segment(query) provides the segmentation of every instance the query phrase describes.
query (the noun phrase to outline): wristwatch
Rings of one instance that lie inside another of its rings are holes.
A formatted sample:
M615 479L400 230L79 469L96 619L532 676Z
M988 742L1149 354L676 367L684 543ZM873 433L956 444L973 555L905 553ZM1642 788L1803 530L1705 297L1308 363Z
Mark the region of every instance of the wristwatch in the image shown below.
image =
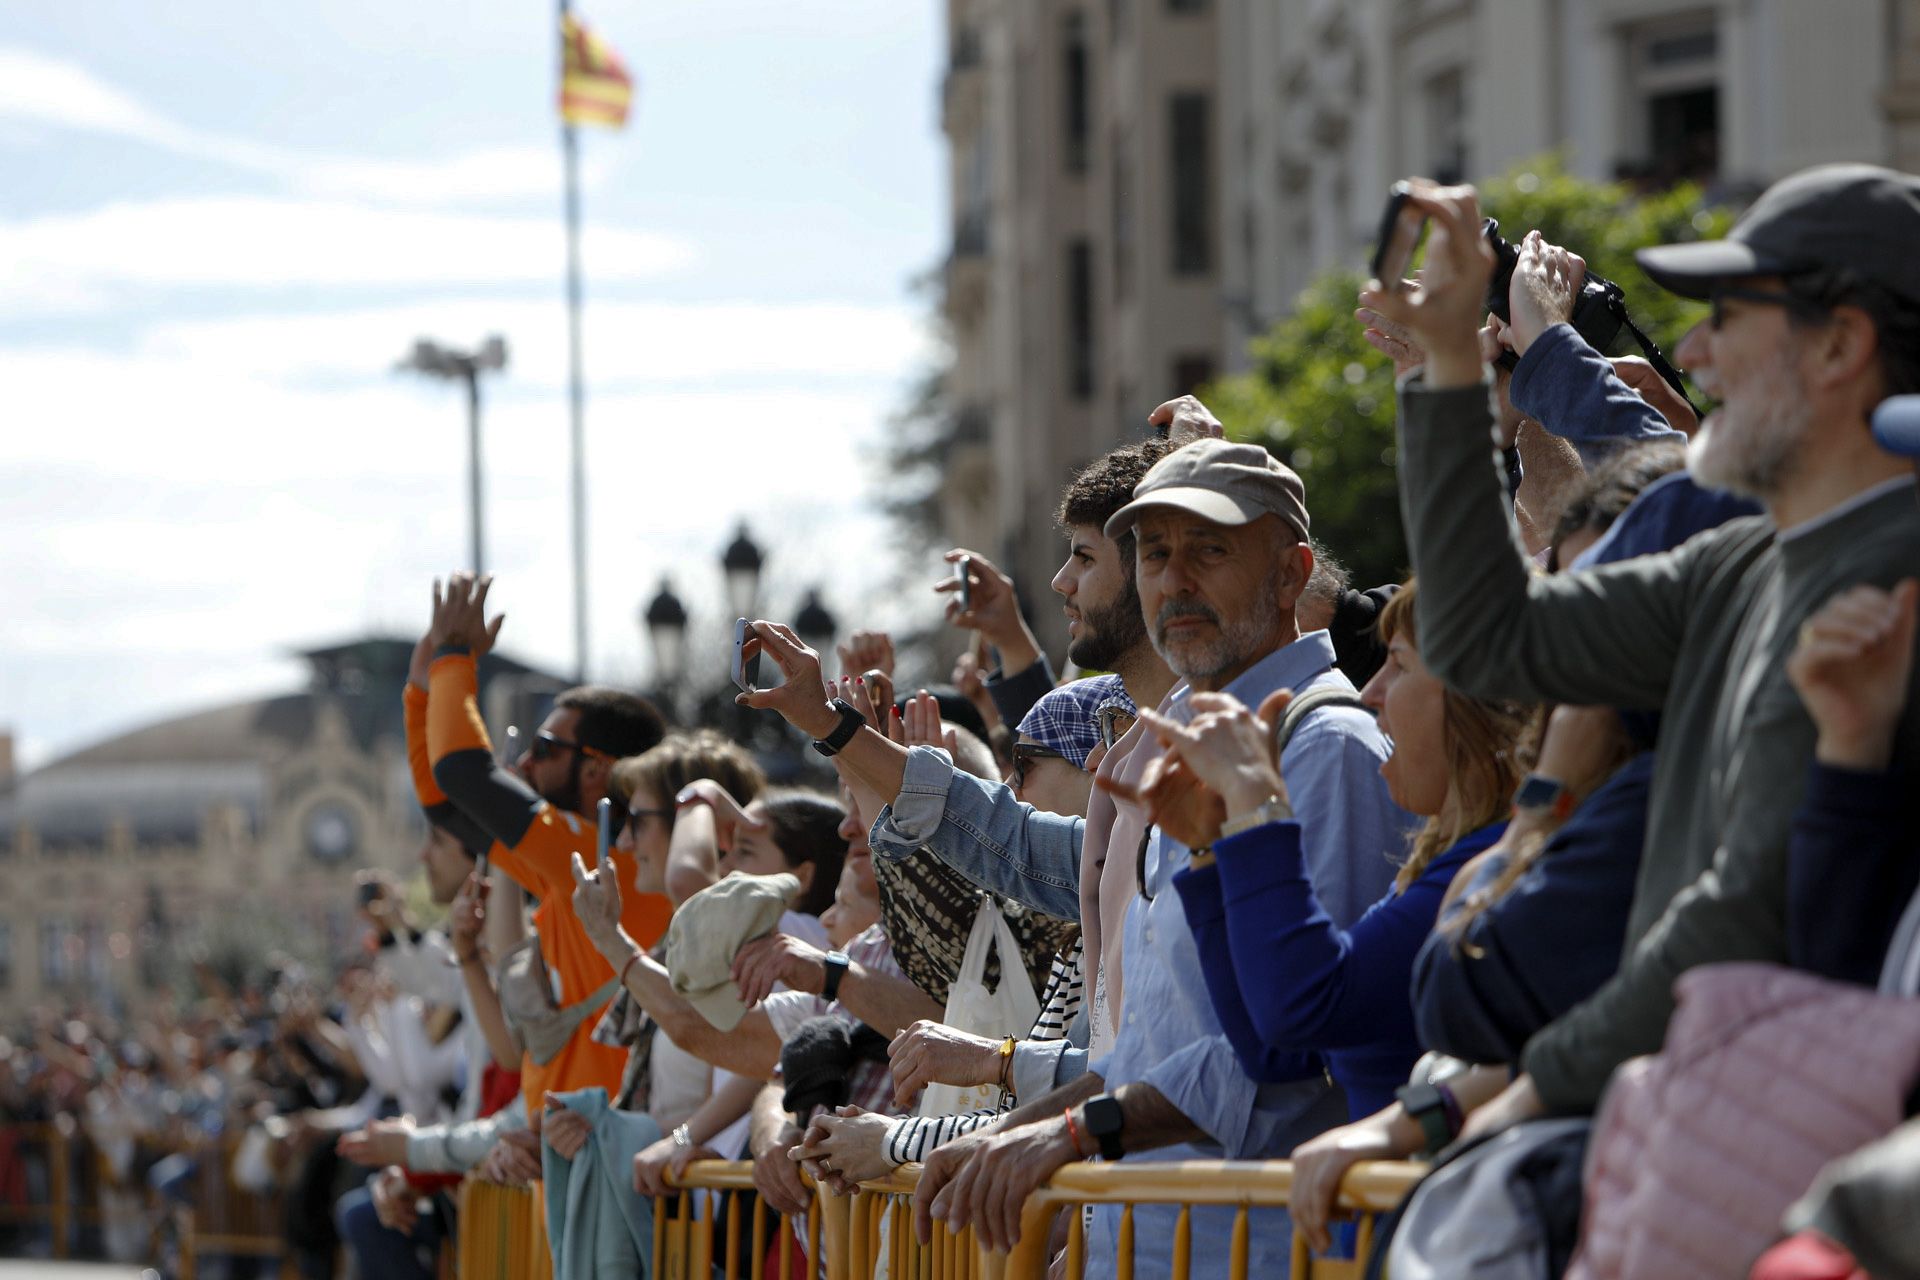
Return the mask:
M1410 1118L1419 1124L1426 1141L1426 1152L1436 1153L1448 1145L1454 1136L1451 1114L1446 1097L1438 1086L1423 1081L1402 1086L1395 1093Z
M822 755L830 758L838 754L857 733L865 723L865 716L851 704L836 696L829 704L840 714L840 721L837 727L824 738L813 741L812 747Z
M1102 1159L1118 1162L1124 1154L1121 1135L1124 1124L1124 1114L1119 1100L1110 1094L1100 1094L1083 1103L1082 1111L1088 1133L1096 1139Z
M1529 773L1514 793L1513 808L1516 813L1523 811L1544 812L1555 821L1565 823L1575 807L1575 800L1571 791L1564 782L1538 773Z
M827 954L824 959L824 978L821 994L822 998L830 1002L836 999L839 986L850 967L850 958L845 952L834 951Z
M1290 819L1294 816L1288 798L1275 794L1247 813L1227 820L1221 828L1220 838L1230 837L1270 823Z

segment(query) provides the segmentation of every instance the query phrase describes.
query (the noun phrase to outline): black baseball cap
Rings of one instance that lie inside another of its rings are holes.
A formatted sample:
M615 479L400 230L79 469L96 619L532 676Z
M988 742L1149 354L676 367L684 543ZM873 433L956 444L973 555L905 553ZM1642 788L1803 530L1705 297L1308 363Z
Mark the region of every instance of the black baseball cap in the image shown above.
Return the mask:
M1829 164L1806 169L1771 185L1739 219L1726 239L1660 246L1637 251L1636 260L1654 281L1678 295L1704 300L1727 279L1752 276L1788 276L1818 270L1849 269L1912 302L1920 299L1920 177L1866 164Z

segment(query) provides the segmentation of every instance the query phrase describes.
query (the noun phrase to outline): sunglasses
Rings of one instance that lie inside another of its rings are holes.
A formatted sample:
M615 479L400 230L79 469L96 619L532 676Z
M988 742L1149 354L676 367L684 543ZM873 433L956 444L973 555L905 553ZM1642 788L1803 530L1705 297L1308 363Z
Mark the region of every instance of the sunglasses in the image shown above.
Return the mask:
M536 732L529 746L528 757L536 762L543 762L556 757L563 751L578 751L588 756L609 760L614 758L610 754L578 742L560 738L545 729Z
M1809 298L1783 290L1766 290L1735 288L1714 289L1709 298L1710 310L1708 320L1709 328L1718 331L1728 319L1723 305L1726 299L1762 305L1780 306L1811 316L1823 315L1828 309Z
M1115 743L1129 731L1137 719L1134 713L1119 705L1105 705L1098 708L1096 712L1100 741L1110 751Z
M1019 790L1024 786L1028 766L1033 761L1039 759L1065 759L1064 753L1035 743L1017 743L1012 747L1013 761L1010 783L1014 790Z

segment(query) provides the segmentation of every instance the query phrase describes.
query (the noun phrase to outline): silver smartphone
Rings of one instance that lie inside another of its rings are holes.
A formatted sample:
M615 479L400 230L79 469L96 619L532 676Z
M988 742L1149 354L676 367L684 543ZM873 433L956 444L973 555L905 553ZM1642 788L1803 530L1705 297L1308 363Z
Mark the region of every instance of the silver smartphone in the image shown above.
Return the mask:
M750 693L758 691L757 686L760 656L757 649L750 658L745 655L745 644L756 636L748 619L739 618L736 622L733 647L731 670L732 681L743 691Z

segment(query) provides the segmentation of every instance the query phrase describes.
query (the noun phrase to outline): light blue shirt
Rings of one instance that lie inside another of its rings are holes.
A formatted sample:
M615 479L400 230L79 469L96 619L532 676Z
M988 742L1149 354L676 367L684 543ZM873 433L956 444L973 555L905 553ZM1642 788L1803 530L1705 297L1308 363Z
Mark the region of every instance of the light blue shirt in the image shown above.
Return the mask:
M1147 854L1143 889L1128 906L1122 942L1126 983L1122 1017L1112 1051L1091 1066L1110 1090L1135 1082L1153 1086L1211 1139L1129 1156L1130 1161L1282 1157L1301 1141L1345 1120L1345 1105L1316 1056L1300 1054L1276 1081L1256 1082L1245 1074L1217 1020L1172 877L1190 861L1188 849L1154 829ZM1328 913L1344 928L1387 891L1415 820L1392 804L1379 770L1391 748L1370 714L1358 708L1321 708L1303 722L1282 756L1281 771L1302 827L1308 873ZM1083 823L1021 806L1004 787L956 774L935 753L915 751L899 801L877 821L871 842L877 856L900 857L922 839L943 860L984 886L1052 914L1078 918L1078 857ZM1353 686L1335 669L1328 633L1314 632L1265 657L1224 689L1252 707L1276 689ZM1136 1276L1167 1275L1177 1207L1140 1205L1136 1210ZM1224 1271L1231 1239L1232 1208L1196 1208L1193 1212L1193 1275ZM1285 1275L1289 1232L1283 1211L1257 1212L1249 1274ZM1120 1210L1097 1208L1090 1238L1089 1275L1112 1273Z

